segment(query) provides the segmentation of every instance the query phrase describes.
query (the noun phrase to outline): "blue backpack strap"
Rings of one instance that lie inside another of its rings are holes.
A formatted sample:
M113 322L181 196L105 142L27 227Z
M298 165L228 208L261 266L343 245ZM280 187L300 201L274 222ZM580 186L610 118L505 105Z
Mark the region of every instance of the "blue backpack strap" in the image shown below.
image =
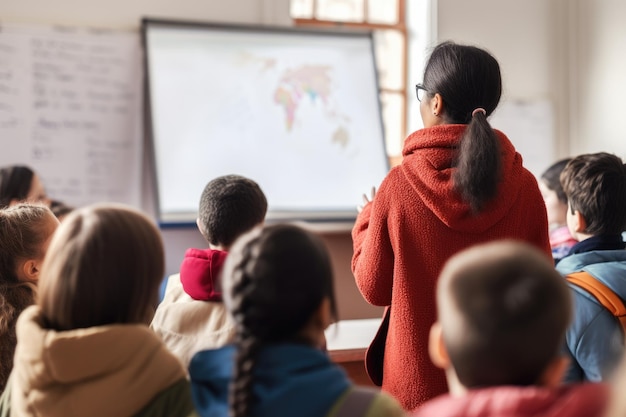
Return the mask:
M381 393L378 389L366 387L358 387L354 386L347 394L341 403L337 411L333 415L333 417L365 417L376 396Z

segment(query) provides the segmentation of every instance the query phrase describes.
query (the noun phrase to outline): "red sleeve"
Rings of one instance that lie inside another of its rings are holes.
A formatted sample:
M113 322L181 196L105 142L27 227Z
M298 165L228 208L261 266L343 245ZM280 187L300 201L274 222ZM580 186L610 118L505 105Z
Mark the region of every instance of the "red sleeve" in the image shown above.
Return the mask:
M367 204L358 216L354 227L352 231L353 245L354 250L351 267L358 287L364 298L371 304L381 306L386 306L391 304L394 267L394 254L387 223L389 210L388 203L390 193L385 180L376 195L373 202Z

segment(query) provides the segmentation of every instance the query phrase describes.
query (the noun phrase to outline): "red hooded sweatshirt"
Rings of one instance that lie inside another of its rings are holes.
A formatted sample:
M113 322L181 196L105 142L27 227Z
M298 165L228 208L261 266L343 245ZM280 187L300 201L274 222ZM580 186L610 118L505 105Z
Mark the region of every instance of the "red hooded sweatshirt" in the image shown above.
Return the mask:
M184 291L191 297L196 300L209 301L222 301L221 286L219 283L223 265L228 252L218 250L208 249L204 250L200 249L190 248L186 252L180 268L180 278Z
M420 130L410 135L405 141L402 164L393 168L381 184L372 203L367 204L358 216L352 232L354 250L352 268L359 290L369 303L380 306L391 306L389 329L385 346L382 389L396 397L406 410L412 410L425 401L448 391L444 374L431 363L428 353L428 334L436 316L435 291L438 276L446 260L456 252L478 243L507 238L529 242L543 250L551 260L546 210L535 177L522 166L522 158L503 133L496 131L501 143L502 178L495 198L489 202L481 213L473 214L471 208L454 189L452 176L455 170L453 163L457 144L467 125L443 125Z
M573 384L552 389L540 387L523 387L505 386L469 391L466 395L459 397L444 395L425 403L411 417L600 417L604 415L609 395L609 389L603 384Z

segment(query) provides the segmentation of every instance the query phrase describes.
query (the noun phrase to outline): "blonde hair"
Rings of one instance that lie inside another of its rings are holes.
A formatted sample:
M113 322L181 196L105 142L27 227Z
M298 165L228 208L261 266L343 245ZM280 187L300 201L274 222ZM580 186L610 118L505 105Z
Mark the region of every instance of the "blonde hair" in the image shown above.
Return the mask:
M157 303L158 286L164 275L164 255L162 242L158 229L147 216L129 207L118 205L95 205L73 211L60 226L52 241L43 265L40 278L38 303L41 308L46 327L58 330L66 330L118 323L148 323Z

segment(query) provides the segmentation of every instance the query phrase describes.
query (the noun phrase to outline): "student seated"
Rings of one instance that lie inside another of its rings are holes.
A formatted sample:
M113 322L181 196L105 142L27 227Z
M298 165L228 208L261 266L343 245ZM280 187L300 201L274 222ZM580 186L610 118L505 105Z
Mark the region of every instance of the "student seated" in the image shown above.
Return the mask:
M44 260L39 281L37 303L23 311L17 322L17 342L13 370L0 402L0 415L27 416L118 416L188 416L194 409L185 372L177 358L170 353L158 337L147 327L157 301L157 290L164 270L164 254L159 232L153 223L143 214L121 206L102 205L78 209L69 215L56 231Z
M426 403L417 409L415 417L508 416L577 416L592 417L601 415L608 395L606 386L599 384L575 384L567 386L560 385L562 375L567 366L567 359L562 353L564 335L571 316L572 306L571 295L563 279L543 253L525 243L512 241L497 241L471 248L457 254L448 261L441 273L437 288L437 303L438 319L430 331L429 350L434 364L445 370L450 392Z
M556 162L549 167L542 173L538 184L546 206L547 216L549 227L550 244L553 257L556 263L567 254L573 245L578 243L570 234L566 219L568 208L567 198L560 182L560 174L571 158L566 158Z
M317 417L335 415L345 406L341 415L379 417L391 417L403 415L403 410L393 398L378 391L355 389L342 369L332 362L323 348L325 342L324 331L336 315L331 264L326 250L320 239L293 225L275 225L256 229L240 238L233 247L225 264L223 279L225 304L236 325L235 343L216 350L207 350L197 353L191 361L189 371L196 410L202 416L261 417L294 416L303 417Z
M620 157L606 153L580 155L568 163L561 175L561 179L569 204L567 223L572 236L579 241L557 265L557 270L564 275L584 271L607 286L622 300L626 300L626 254L622 233L626 225L626 170ZM576 285L570 284L573 293L575 309L573 322L566 333L567 349L571 358L571 364L565 377L565 381L601 381L606 379L617 364L624 351L624 335L619 321L589 293Z
M267 211L267 201L263 192L256 182L244 177L235 175L229 175L215 178L207 184L201 196L197 224L199 231L210 245L208 249L188 249L180 268L180 273L169 278L164 297L157 309L151 327L162 339L170 350L182 361L186 368L193 354L204 349L220 347L233 340L234 334L234 326L222 304L221 273L228 249L238 237L263 222Z
M42 263L51 239L59 223L51 211L43 205L18 204L4 209L0 209L0 392L3 391L12 368L15 348L17 342L15 328L18 317L23 310L35 302L36 290Z
M47 196L43 185L39 177L30 167L21 165L12 165L8 166L0 167L0 208L11 206L21 202L32 203L41 203L49 206L50 201Z

